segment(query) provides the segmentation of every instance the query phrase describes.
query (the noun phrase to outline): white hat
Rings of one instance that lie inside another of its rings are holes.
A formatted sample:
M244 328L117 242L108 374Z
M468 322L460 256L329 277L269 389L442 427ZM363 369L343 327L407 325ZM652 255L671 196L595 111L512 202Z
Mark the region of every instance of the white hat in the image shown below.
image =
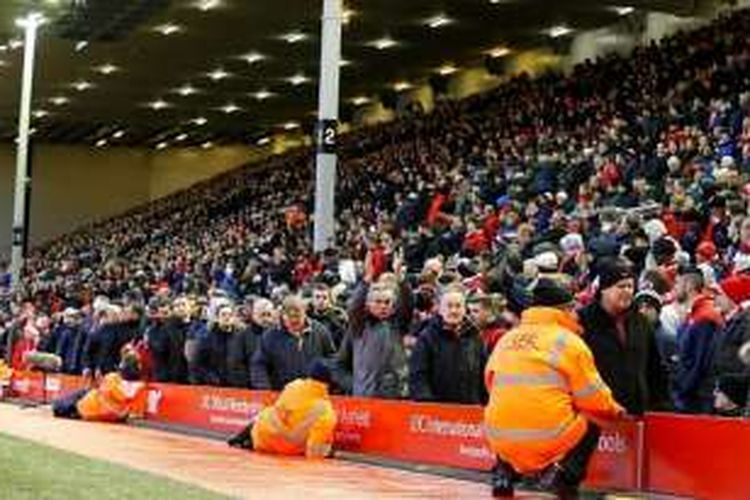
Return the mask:
M549 252L544 252L534 257L533 261L534 263L540 271L557 271L559 264L559 260L557 254L551 251L547 251Z
M652 219L643 224L643 229L649 239L649 243L653 244L657 240L667 234L667 229L665 225L661 220L657 219Z

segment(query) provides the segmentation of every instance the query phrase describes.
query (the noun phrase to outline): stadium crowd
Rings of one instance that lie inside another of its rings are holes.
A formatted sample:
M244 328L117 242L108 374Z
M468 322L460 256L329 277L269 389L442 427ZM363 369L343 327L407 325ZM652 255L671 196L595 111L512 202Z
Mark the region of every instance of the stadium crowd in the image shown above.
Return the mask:
M492 347L534 301L532 290L541 277L552 278L576 296L584 338L616 400L634 415L650 409L750 416L747 362L750 352L750 106L750 12L740 10L702 28L636 49L629 57L613 55L577 66L570 74L552 73L534 79L521 74L492 91L460 101L441 101L429 115L415 111L394 122L356 131L341 139L335 249L317 255L311 251L313 150L302 149L233 171L123 215L92 225L31 251L20 290L5 291L0 321L4 354L14 368L28 367L31 351L59 356L61 372L98 378L117 367L120 350L127 345L141 352L147 378L158 381L278 390L302 374L313 359L323 358L332 366L338 391L359 396L477 404L487 401L483 370Z

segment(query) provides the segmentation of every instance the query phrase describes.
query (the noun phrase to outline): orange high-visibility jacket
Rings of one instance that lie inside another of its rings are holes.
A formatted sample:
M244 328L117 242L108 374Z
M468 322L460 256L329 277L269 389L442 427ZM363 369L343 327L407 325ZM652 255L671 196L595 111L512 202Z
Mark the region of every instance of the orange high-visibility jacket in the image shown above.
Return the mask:
M335 412L328 393L327 385L312 379L298 379L287 384L275 403L261 411L257 417L252 429L253 446L255 450L288 455L305 455L309 457L325 457L330 453L337 421Z
M90 390L76 405L82 420L113 422L123 421L133 414L142 414L145 408L146 395L145 384L139 381L125 381L119 373L113 372L105 376L98 387Z
M570 313L555 308L535 307L523 312L520 326L505 335L496 346L486 367L486 378L490 399L485 411L485 431L492 450L522 474L536 472L559 460L580 441L587 429L587 418L601 421L613 419L623 413L623 409L617 404L596 369L592 354L580 337L581 327Z

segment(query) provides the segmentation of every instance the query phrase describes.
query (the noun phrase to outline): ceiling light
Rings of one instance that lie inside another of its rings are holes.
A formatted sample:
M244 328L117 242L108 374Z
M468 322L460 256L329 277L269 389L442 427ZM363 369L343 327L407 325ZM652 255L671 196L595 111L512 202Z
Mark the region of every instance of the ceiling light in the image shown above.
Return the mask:
M398 82L393 85L393 89L398 92L410 89L412 86L410 83L402 81L403 82Z
M169 107L169 103L163 100L159 99L148 104L148 106L152 109L157 111Z
M283 125L284 130L293 130L299 128L299 123L293 121L289 121L284 124Z
M213 143L211 141L207 141L203 143L202 142L201 147L203 149L209 149L213 147Z
M233 103L230 103L220 108L223 112L227 114L231 114L241 110L241 108Z
M259 91L252 94L253 97L258 100L263 101L275 95L271 92L267 90L264 89Z
M341 67L346 67L351 65L353 63L350 61L345 59L341 59L339 65Z
M75 46L75 50L76 52L80 52L87 48L89 44L88 41L78 41Z
M179 142L186 140L188 138L188 134L186 133L182 133L176 137L175 140Z
M188 84L185 85L177 89L177 93L178 93L182 96L186 97L197 93L198 89Z
M297 43L303 41L309 37L305 33L298 31L293 31L288 33L281 35L281 39L291 44Z
M369 45L379 50L385 50L393 47L397 45L397 42L393 39L389 37L384 37L379 39L371 41Z
M93 87L93 84L87 81L80 81L72 84L72 86L75 90L80 91L84 91L89 89Z
M297 86L305 83L309 81L309 78L304 75L305 74L299 73L291 77L287 78L287 81L293 85Z
M57 106L61 106L68 103L69 101L70 100L66 97L62 96L57 96L49 99L49 101L53 104Z
M7 52L8 48L8 45L6 44L0 44L0 52Z
M614 6L616 7L612 7L612 10L618 14L620 16L626 16L633 13L635 10L635 8L631 6Z
M191 120L191 121L194 125L201 126L207 124L208 120L204 117L197 117Z
M454 21L452 19L443 14L438 14L426 20L425 19L425 23L429 28L436 29L450 24Z
M121 139L125 134L126 133L122 130L118 130L111 136L115 139Z
M176 33L182 31L182 29L179 25L171 23L165 23L154 28L154 30L162 34L163 35L168 36Z
M99 139L96 143L96 147L99 148L106 146L108 143L106 139Z
M23 42L21 40L17 39L12 39L8 41L8 45L11 50L15 50L23 46Z
M249 64L253 64L261 61L265 59L267 57L262 54L258 52L251 52L247 54L246 54L240 57L244 60Z
M268 137L263 137L257 141L257 145L262 146L269 144L271 141L272 140Z
M205 12L211 10L215 9L222 6L222 0L199 0L194 4L197 9Z
M230 76L230 74L224 70L222 69L217 69L207 74L210 78L215 81L219 81L226 78Z
M503 46L499 46L486 51L486 54L493 58L500 58L505 56L511 53L511 50L507 47Z
M367 97L363 96L359 96L351 99L352 104L356 106L358 106L369 103L370 101L371 100Z
M546 32L551 38L557 38L565 36L572 33L572 29L564 25L559 25L549 28Z
M100 66L96 68L96 72L97 71L102 74L107 75L111 74L119 70L117 69L120 69L116 66L108 63Z
M166 142L161 142L156 145L156 149L159 150L165 149L168 145L168 143Z
M32 114L33 118L40 119L45 117L49 115L49 112L43 109L37 109L32 112Z
M450 75L458 71L458 70L454 65L450 64L445 64L437 69L437 71L440 75L445 76Z

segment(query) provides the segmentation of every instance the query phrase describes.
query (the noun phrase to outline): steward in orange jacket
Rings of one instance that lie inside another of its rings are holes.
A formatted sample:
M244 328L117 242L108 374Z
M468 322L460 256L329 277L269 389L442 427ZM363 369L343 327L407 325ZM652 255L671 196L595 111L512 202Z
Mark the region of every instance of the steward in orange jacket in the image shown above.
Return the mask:
M498 343L486 367L486 378L490 399L485 411L486 433L491 449L499 458L493 477L493 496L508 496L513 494L513 483L522 475L536 475L541 487L557 494L559 498L577 498L578 486L585 476L587 465L598 443L599 429L593 422L611 421L624 413L597 372L591 352L579 336L582 330L572 312L573 296L553 280L541 278L534 289L534 306L522 313L520 326L506 334Z
M130 353L124 353L118 371L107 374L96 388L80 390L56 400L53 404L53 412L56 417L79 419L90 421L115 422L121 422L127 420L130 416L143 414L145 409L146 397L145 383L139 380L140 376L140 363L137 357Z
M337 421L336 415L329 396L329 388L331 377L329 370L322 362L316 361L311 365L309 378L297 379L287 384L273 405L262 410L251 424L227 442L230 446L283 455L303 455L309 458L323 458L331 455L335 428Z

